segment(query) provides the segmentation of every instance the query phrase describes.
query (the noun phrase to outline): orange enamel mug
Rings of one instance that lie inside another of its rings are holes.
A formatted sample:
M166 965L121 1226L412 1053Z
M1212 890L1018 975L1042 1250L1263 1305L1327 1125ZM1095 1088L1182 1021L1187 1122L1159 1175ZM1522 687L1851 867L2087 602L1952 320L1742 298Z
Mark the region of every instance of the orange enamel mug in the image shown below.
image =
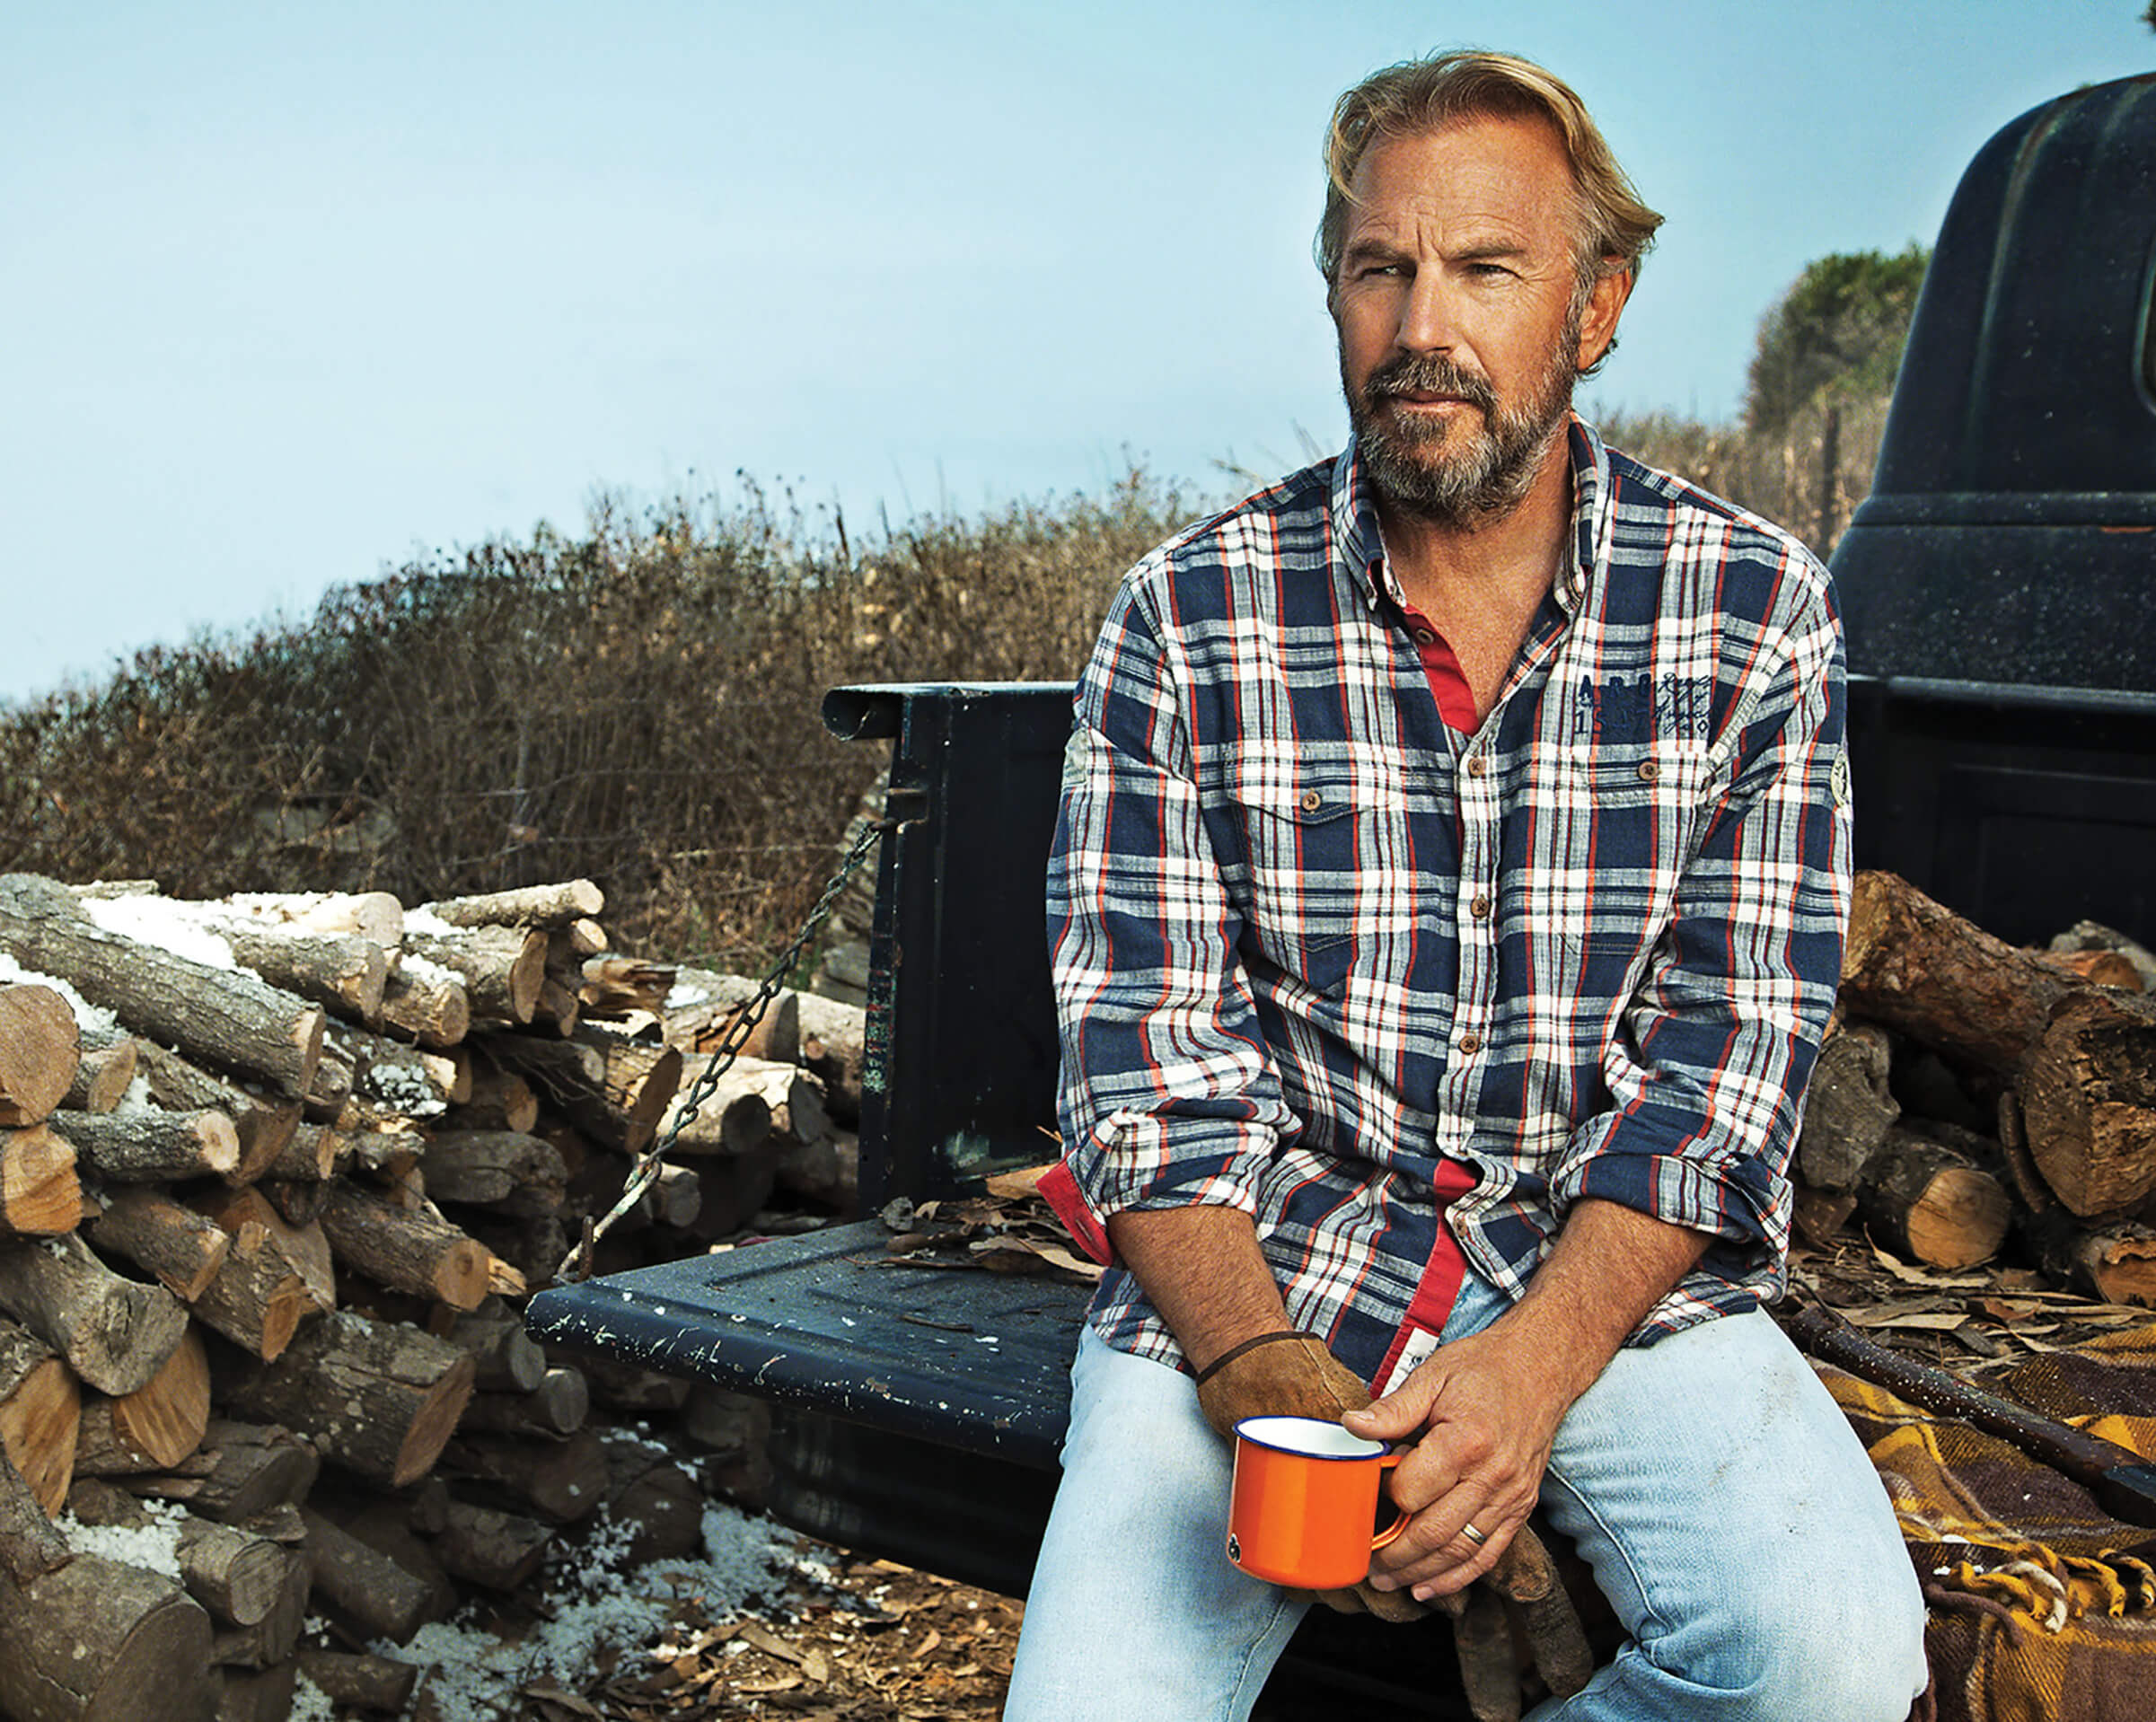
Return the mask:
M1372 1535L1384 1476L1403 1457L1377 1441L1357 1436L1337 1423L1297 1416L1246 1418L1237 1425L1227 1551L1230 1562L1253 1577L1295 1589L1326 1590L1356 1585L1367 1576L1371 1553L1398 1537L1410 1516L1395 1508L1394 1522Z

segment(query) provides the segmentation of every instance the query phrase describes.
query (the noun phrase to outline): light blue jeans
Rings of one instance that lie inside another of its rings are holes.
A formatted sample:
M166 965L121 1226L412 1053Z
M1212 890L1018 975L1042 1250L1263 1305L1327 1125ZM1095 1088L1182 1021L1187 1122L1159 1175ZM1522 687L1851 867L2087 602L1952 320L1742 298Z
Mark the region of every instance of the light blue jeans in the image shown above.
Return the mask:
M1539 1708L1529 1722L1666 1718L1716 1722L1902 1722L1926 1680L1922 1595L1883 1489L1861 1445L1813 1372L1766 1314L1716 1319L1616 1358L1562 1424L1540 1498L1548 1521L1577 1544L1629 1636L1620 1653L1572 1700ZM1009 1722L1229 1722L1246 1718L1302 1613L1282 1591L1241 1574L1223 1556L1231 1450L1203 1421L1188 1375L1113 1350L1087 1332L1073 1368L1074 1399L1062 1479L1034 1576L1004 1717ZM1505 1300L1471 1271L1446 1330L1449 1338L1479 1329L1502 1311ZM1442 1618L1396 1630L1447 1630Z

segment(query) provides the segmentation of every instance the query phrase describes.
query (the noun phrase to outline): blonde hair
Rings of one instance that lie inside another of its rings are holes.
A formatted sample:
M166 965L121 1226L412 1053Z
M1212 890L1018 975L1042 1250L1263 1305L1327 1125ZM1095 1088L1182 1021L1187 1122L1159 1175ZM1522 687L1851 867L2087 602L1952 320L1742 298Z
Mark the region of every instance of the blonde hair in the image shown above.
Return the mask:
M1578 95L1562 80L1530 61L1500 53L1462 49L1396 65L1377 72L1343 94L1335 106L1324 152L1329 188L1313 251L1330 291L1340 260L1352 197L1350 187L1360 163L1372 145L1394 136L1427 135L1460 119L1486 117L1543 118L1553 127L1567 155L1577 197L1574 232L1577 310L1603 275L1636 274L1663 218L1643 202Z

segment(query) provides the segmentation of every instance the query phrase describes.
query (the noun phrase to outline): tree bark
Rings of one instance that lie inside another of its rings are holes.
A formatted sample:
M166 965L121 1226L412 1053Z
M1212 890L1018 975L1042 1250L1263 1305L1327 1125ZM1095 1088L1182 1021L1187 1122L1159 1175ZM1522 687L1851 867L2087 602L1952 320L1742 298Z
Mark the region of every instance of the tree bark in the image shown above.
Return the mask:
M522 1134L531 1133L539 1122L540 1104L535 1092L523 1077L501 1070L488 1061L474 1067L471 1097L455 1107L445 1123L456 1131L504 1130Z
M301 1674L341 1709L357 1709L392 1716L401 1715L409 1706L421 1670L415 1665L369 1653L350 1653L302 1647L297 1656Z
M1830 1032L1821 1048L1807 1097L1796 1158L1802 1182L1818 1191L1835 1192L1854 1189L1867 1162L1876 1153L1901 1112L1888 1091L1892 1043L1886 1031L1870 1024L1848 1024Z
M235 960L270 985L319 1005L341 1018L371 1025L380 1021L389 967L388 955L381 944L357 935L326 936L269 932L224 923L216 928L232 947Z
M400 1037L438 1050L460 1044L470 1032L471 1010L463 978L453 971L420 959L416 954L407 957L385 985L382 1018L383 1026Z
M166 1183L211 1176L233 1178L241 1160L239 1133L232 1118L218 1111L180 1112L147 1109L106 1114L59 1113L58 1127L75 1148L78 1164L105 1182L128 1184Z
M431 1208L400 1207L340 1179L329 1186L320 1221L336 1256L369 1278L392 1288L434 1298L455 1310L475 1310L488 1294L490 1252Z
M111 1395L133 1393L148 1383L165 1364L187 1331L187 1309L167 1290L121 1278L101 1264L77 1235L71 1234L45 1243L0 1240L0 1307L59 1353L84 1383Z
M405 950L460 976L465 985L471 1019L526 1025L532 1018L545 972L547 935L539 929L486 925L444 933L415 932L407 922Z
M444 1471L481 1479L558 1524L582 1519L601 1505L606 1493L607 1471L603 1443L589 1428L560 1440L520 1439L481 1433L458 1436L444 1448L440 1459Z
M121 1256L154 1276L182 1301L192 1304L203 1295L224 1262L230 1248L230 1235L207 1216L150 1186L135 1186L114 1192L104 1203L102 1213L88 1224L89 1237L98 1248Z
M466 1313L441 1311L430 1321L430 1331L471 1353L475 1361L475 1388L483 1393L528 1393L537 1388L549 1372L544 1351L530 1335L520 1317L496 1297L475 1311Z
M110 1009L132 1031L220 1070L266 1084L286 1099L305 1096L319 1053L324 1017L321 1010L239 971L213 968L101 929L81 914L66 888L34 874L0 875L0 942L27 965L66 980L88 1000Z
M2078 983L2031 953L2007 944L1930 899L1896 874L1863 871L1856 878L1840 996L1848 1011L1909 1035L1925 1045L2008 1072L2041 1035L2053 1006Z
M178 1550L183 1586L216 1620L230 1626L252 1627L270 1617L288 1593L294 1559L278 1542L219 1522L189 1515L182 1522Z
M49 1236L71 1232L81 1222L84 1208L73 1144L44 1123L19 1129L0 1130L0 1238Z
M584 1375L577 1369L563 1366L548 1369L537 1387L529 1393L475 1393L460 1421L460 1429L524 1437L558 1438L576 1434L589 1421L590 1393Z
M677 974L673 967L609 953L584 958L576 964L578 997L587 1015L613 1019L637 1015L662 1017ZM556 935L558 942L567 936Z
M0 1587L27 1584L66 1565L74 1557L66 1542L50 1520L59 1510L43 1503L7 1455L0 1453Z
M677 1048L631 1040L600 1029L585 1028L568 1040L554 1041L498 1034L486 1037L486 1049L498 1065L524 1077L540 1095L542 1103L602 1145L634 1155L650 1143L682 1077L682 1061Z
M112 1111L122 1103L138 1068L139 1043L122 1031L84 1032L75 1076L61 1103L67 1110L101 1113Z
M527 1517L452 1499L444 1531L436 1541L436 1551L444 1568L453 1576L498 1592L513 1592L524 1586L541 1568L556 1533L554 1526Z
M259 895L234 899L234 907L270 927L298 936L325 937L356 936L391 951L397 948L401 936L404 915L402 904L390 892L376 892L357 893Z
M101 1556L83 1553L58 1569L20 1586L0 1580L0 1640L9 1647L0 1662L0 1710L18 1722L210 1722L216 1710L217 1679L211 1662L212 1629L207 1614L172 1580Z
M47 1515L57 1516L71 1484L79 1436L82 1394L78 1380L48 1346L11 1322L0 1321L0 1449Z
M209 1422L211 1384L207 1355L200 1337L190 1329L162 1369L145 1386L125 1396L92 1395L83 1402L75 1468L84 1476L106 1476L171 1470L200 1448Z
M192 1513L225 1523L242 1523L307 1498L320 1471L320 1460L313 1447L284 1428L216 1418L210 1422L200 1447L183 1466L171 1473L129 1477L127 1487L138 1493L185 1503Z
M427 1143L422 1165L427 1190L436 1199L490 1208L510 1215L531 1217L560 1213L568 1174L559 1152L541 1138L510 1132L445 1131Z
M471 1394L475 1366L469 1353L407 1325L373 1322L347 1310L322 1318L299 1337L275 1366L249 1367L226 1384L228 1402L249 1416L273 1420L312 1437L325 1455L364 1477L400 1488L432 1468Z
M2156 1190L2156 999L2091 987L2057 1004L2036 1047L2023 1059L2017 1085L2028 1152L2046 1182L2067 1207L2084 1217L2130 1209Z
M304 1515L317 1592L337 1612L361 1629L360 1637L405 1644L436 1612L433 1588L421 1577L315 1511Z
M2112 1305L2156 1306L2156 1228L2124 1219L2090 1226L2078 1222L2064 1208L2055 1206L2042 1214L2024 1217L2025 1239L2046 1272L2064 1284Z
M604 909L604 894L592 880L576 880L443 900L425 904L419 912L433 915L456 927L498 926L550 927L598 916Z
M174 1053L152 1046L143 1046L138 1055L151 1098L158 1106L174 1112L218 1111L233 1120L239 1142L238 1164L227 1176L233 1182L251 1182L263 1173L291 1138L302 1119L303 1103L255 1092L202 1069Z
M80 1056L80 1035L72 1011L57 991L40 985L0 985L0 1127L19 1129L40 1122L59 1105L74 1079Z

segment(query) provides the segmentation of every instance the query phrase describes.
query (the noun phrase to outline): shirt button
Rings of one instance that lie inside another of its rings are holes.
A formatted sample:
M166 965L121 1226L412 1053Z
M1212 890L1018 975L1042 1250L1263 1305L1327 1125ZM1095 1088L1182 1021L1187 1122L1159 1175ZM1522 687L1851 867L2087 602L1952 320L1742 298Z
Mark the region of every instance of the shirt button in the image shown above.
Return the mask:
M1419 645L1427 646L1435 643L1437 636L1433 630L1427 628L1417 628L1412 632L1412 638Z
M1466 763L1469 776L1478 778L1486 776L1489 769L1489 761L1487 756L1480 754L1471 755Z
M1314 813L1319 810L1323 804L1323 798L1319 792L1314 789L1306 792L1301 798L1300 805L1305 813Z
M1487 894L1478 894L1470 901L1470 915L1477 920L1487 919L1492 909L1491 900Z
M1471 1056L1480 1051L1483 1044L1482 1037L1474 1032L1469 1032L1462 1035L1457 1042L1458 1050L1464 1054Z
M1644 760L1640 762L1637 768L1637 777L1643 782L1650 784L1657 782L1660 775L1659 764L1654 760Z

